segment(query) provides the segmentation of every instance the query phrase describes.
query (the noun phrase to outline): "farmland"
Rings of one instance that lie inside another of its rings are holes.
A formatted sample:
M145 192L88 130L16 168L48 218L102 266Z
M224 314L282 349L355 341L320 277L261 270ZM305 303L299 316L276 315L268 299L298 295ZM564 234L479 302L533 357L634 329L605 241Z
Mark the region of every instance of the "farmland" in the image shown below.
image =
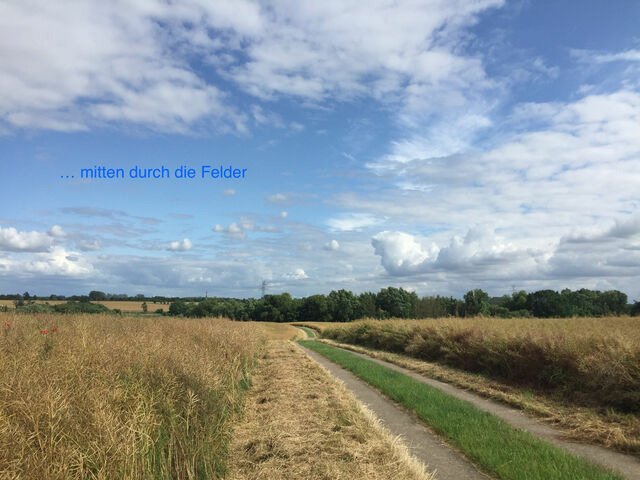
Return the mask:
M248 385L248 373L263 347L260 329L219 319L179 320L163 317L131 318L108 315L22 315L1 313L0 357L0 477L30 479L107 478L217 478L225 474L225 450L230 439L232 421L241 404L243 393Z
M91 302L103 305L110 309L114 310L116 309L125 312L133 312L142 313L143 309L142 305L146 302L134 301L115 301L97 301ZM147 304L148 312L154 312L160 309L167 313L169 308L169 303L154 303L150 301L145 303ZM35 300L35 303L40 304L58 305L66 303L66 301L58 300ZM0 300L0 306L6 306L10 308L14 307L14 300Z
M507 319L479 317L460 319L362 321L350 323L303 323L321 333L323 337L351 349L384 359L434 378L443 380L520 408L566 429L569 438L607 445L623 451L640 452L640 418L638 411L640 388L640 323L634 318L622 317L556 319Z
M271 478L298 478L321 479L331 475L424 480L431 478L351 395L288 340L305 336L302 331L288 324L231 321L220 318L186 318L102 315L0 313L0 478L25 479L96 479L127 478L136 479L255 478L257 471Z

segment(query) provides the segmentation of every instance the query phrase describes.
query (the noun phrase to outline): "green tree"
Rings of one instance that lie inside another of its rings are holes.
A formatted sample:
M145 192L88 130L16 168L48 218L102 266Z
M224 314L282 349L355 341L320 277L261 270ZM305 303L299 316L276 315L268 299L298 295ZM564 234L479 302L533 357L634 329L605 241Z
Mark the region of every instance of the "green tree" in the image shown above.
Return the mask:
M419 300L416 293L407 291L401 288L389 287L380 290L376 297L376 303L378 308L383 311L388 313L391 317L406 318L410 318L415 317Z
M105 301L107 298L105 293L100 291L96 291L94 290L90 292L89 293L89 299L92 301Z
M467 292L464 296L464 306L465 316L471 316L481 314L485 315L489 313L489 295L481 289L475 289Z
M324 295L319 294L307 297L302 300L302 305L300 311L300 321L324 322L332 320L332 314L327 297Z
M332 314L333 321L340 322L350 322L362 316L360 304L357 297L350 291L343 289L336 291L331 291L328 298Z

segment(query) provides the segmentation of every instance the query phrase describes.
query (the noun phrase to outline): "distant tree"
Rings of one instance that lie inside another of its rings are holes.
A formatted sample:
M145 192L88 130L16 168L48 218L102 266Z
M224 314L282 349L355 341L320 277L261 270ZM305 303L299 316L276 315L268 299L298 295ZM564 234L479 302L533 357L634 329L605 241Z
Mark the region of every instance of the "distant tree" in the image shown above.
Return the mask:
M628 298L626 294L617 290L610 290L602 293L602 300L606 305L611 313L616 315L620 315L624 313L626 309Z
M188 309L188 305L183 301L179 300L172 302L169 307L169 314L175 316L183 315L187 313Z
M28 301L31 297L28 291L26 292L24 292L24 294L22 296L24 300Z
M100 291L96 291L94 290L90 292L89 293L89 299L92 301L105 301L107 298L105 293Z
M376 304L379 309L387 312L390 317L409 318L415 317L418 303L418 298L416 293L407 291L401 288L389 287L380 290L376 297Z
M527 305L527 294L524 290L520 290L520 291L512 293L511 297L506 297L509 299L502 305L512 311L525 309Z
M340 322L349 322L361 317L362 315L362 311L357 297L350 291L343 289L336 291L331 291L328 297L331 314L333 321Z
M564 303L561 294L555 291L547 289L534 292L527 295L527 303L526 308L536 317L545 318L567 316L568 310L566 302L566 294Z
M471 316L481 314L485 315L489 313L489 295L481 289L475 289L467 292L464 296L464 306L465 316Z
M299 321L321 322L332 321L332 312L330 308L328 298L324 295L318 294L316 295L312 295L303 299L299 315Z
M372 292L363 292L358 297L358 301L360 305L360 309L364 317L375 318L379 318L378 310L376 302L376 294Z

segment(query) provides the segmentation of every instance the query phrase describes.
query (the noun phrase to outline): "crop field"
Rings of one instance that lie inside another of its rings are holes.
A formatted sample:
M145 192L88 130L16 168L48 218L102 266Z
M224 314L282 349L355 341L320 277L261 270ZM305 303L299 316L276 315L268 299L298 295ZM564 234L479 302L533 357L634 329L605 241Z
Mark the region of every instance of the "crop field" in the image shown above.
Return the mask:
M220 319L180 319L161 317L122 317L110 315L27 315L0 313L0 472L0 478L30 479L109 478L220 478L225 473L225 454L230 437L234 415L240 408L244 390L248 385L248 372L263 347L261 330L248 325Z
M343 350L320 343L348 344L352 349L386 359L457 385L480 385L483 377L493 388L501 375L514 385L524 385L537 395L530 378L511 377L489 366L512 364L512 376L535 358L586 367L604 378L603 357L616 364L608 366L608 390L623 389L620 378L626 378L629 396L637 392L632 361L637 353L638 327L631 318L606 319L610 326L596 343L597 319L551 320L517 320L519 329L512 328L514 320L476 319L421 321L367 321L296 326L284 323L231 321L227 319L98 314L27 314L8 311L0 314L0 478L23 479L128 479L371 478L432 479L431 469L416 460L340 382L293 343L307 338L301 344L330 357L403 405L415 413L484 471L505 479L520 478L519 471L539 472L529 478L556 478L548 472L564 472L571 478L620 478L548 447L544 442L517 435L494 419L476 413L452 398L387 374L366 360L349 357ZM630 407L600 432L619 440L600 443L637 454L640 441L638 414ZM591 399L594 416L605 400L587 386L578 393L569 391L569 376L559 398ZM483 451L493 434L505 444L498 449ZM472 425L471 416L477 416L480 428L460 432L455 425ZM437 351L435 345L443 351L425 361L425 352ZM558 408L566 417L587 418ZM497 389L510 396L508 382ZM451 417L457 410L466 423ZM571 327L570 322L581 321L582 328ZM523 460L519 463L508 461L514 455ZM484 362L480 369L472 362ZM495 360L498 351L503 363Z
M640 413L640 321L630 317L612 317L606 318L542 319L457 318L413 321L400 320L368 321L322 327L322 336L338 341L411 356L422 360L439 362L465 371L481 373L525 386L562 393L576 403L617 409L624 412Z
M142 313L143 309L142 304L145 302L131 301L95 301L91 303L101 304L110 309L118 309L124 312L137 312ZM159 309L163 309L163 312L168 312L169 307L169 303L154 303L152 301L147 302L148 312L152 313ZM35 303L43 304L47 303L51 305L63 304L67 301L45 300L36 300ZM0 300L0 306L8 306L10 309L14 307L14 300Z
M566 429L568 438L601 444L640 455L640 320L628 317L552 319L506 319L477 317L456 319L362 321L350 323L303 323L309 327L321 332L326 341L346 345L351 349L374 356L518 407Z

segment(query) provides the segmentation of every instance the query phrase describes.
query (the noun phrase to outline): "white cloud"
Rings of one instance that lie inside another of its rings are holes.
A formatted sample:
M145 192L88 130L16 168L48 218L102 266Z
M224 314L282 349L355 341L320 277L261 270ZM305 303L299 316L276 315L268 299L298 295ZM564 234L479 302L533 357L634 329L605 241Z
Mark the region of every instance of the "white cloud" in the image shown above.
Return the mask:
M4 228L0 226L0 250L11 251L40 252L49 250L53 244L53 237L46 233L35 231L25 232L21 232L12 227Z
M0 19L0 90L13 92L11 96L4 95L0 100L0 117L13 127L50 129L61 131L85 130L91 126L109 122L123 122L142 125L156 130L176 132L185 132L199 122L223 122L222 128L244 131L244 116L224 103L223 95L215 86L207 84L181 59L180 48L189 42L191 52L212 46L209 38L199 47L197 34L212 17L217 26L238 29L247 33L260 27L249 28L247 23L230 19L228 9L190 2L174 8L160 1L129 3L108 3L96 1L82 2L11 1L3 3ZM247 18L257 18L256 7L242 1L233 7L254 12ZM185 27L189 22L194 22L194 28Z
M284 203L289 201L289 197L286 195L281 193L277 193L267 197L267 200L272 203Z
M234 189L227 189L223 191L222 194L226 196L231 196L235 194L236 193Z
M343 231L349 231L360 230L364 228L373 226L382 222L383 220L373 215L365 213L347 213L349 214L344 214L337 217L328 219L326 223L332 230Z
M55 246L46 252L41 252L27 253L28 257L12 258L13 257L0 258L0 275L5 276L9 276L14 279L35 277L41 280L46 276L76 278L85 278L94 272L93 266L89 260L75 252L66 250L60 246Z
M303 269L299 268L295 268L291 273L285 274L283 276L284 279L291 280L300 280L309 278L308 276Z
M374 236L371 243L375 250L375 254L380 256L382 264L387 271L392 274L408 274L417 272L424 266L427 261L433 262L435 260L433 252L426 249L419 243L415 237L407 233L390 231L383 231Z
M242 218L237 222L233 222L226 227L219 224L217 224L211 229L215 232L221 232L226 233L229 237L237 239L245 239L247 236L247 232L253 231L257 232L274 233L279 231L277 227L269 225L258 225L250 219Z
M284 219L288 217L288 212L284 211L282 211L279 216Z
M633 62L640 61L640 50L636 50L632 49L621 52L611 53L599 53L595 51L574 49L575 50L571 50L572 55L584 62L607 63L618 61L624 61Z
M393 4L383 1L331 0L316 4L287 0L216 2L188 0L177 5L158 0L139 2L62 1L58 2L9 0L3 4L0 20L0 90L13 93L0 99L0 118L13 127L77 131L109 123L123 122L162 131L184 133L200 127L245 132L249 115L237 111L223 92L195 70L186 59L210 65L220 75L259 98L290 96L317 103L331 97L346 100L369 95L382 102L401 104L404 111L399 117L411 122L418 116L439 112L444 104L464 108L473 100L471 90L490 86L479 59L460 54L464 28L475 22L480 13L503 4L504 0L436 0L432 2L401 1ZM251 106L250 115L257 124L302 130L299 122L285 122L259 105Z
M49 229L48 234L53 237L64 237L67 235L59 225L54 225Z
M332 241L326 243L323 247L326 250L331 251L335 251L339 249L340 247L340 245L338 241L334 239L330 240Z
M187 251L192 249L193 245L191 241L187 238L185 238L181 241L176 241L170 242L167 248L167 250L172 251Z

